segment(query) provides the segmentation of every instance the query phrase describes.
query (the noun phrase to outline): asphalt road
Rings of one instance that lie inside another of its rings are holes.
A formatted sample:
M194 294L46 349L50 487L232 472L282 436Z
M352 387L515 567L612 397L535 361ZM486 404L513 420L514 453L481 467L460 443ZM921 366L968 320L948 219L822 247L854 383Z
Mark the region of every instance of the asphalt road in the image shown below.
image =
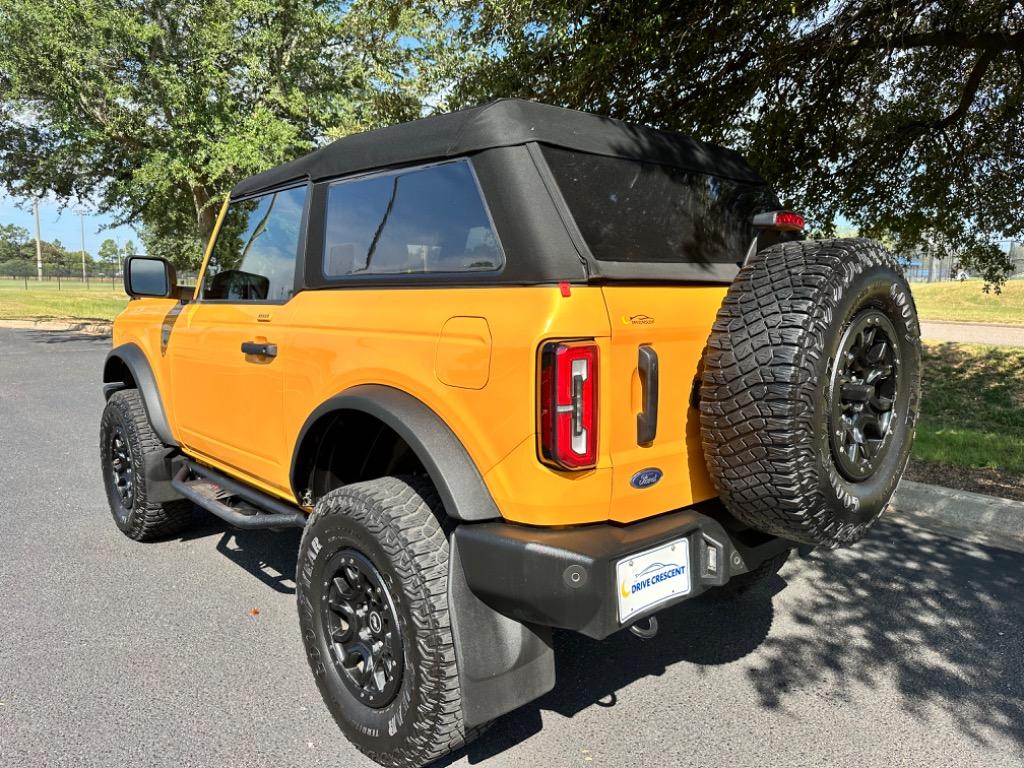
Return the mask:
M369 765L338 733L320 700L299 645L292 580L298 538L295 534L235 533L206 516L187 537L156 544L136 544L119 535L108 515L97 459L101 364L109 342L61 334L0 329L0 522L0 766L247 766L356 768ZM539 701L497 721L487 735L452 760L452 765L521 766L651 765L766 766L1021 766L1024 762L1024 553L967 543L886 520L867 541L852 549L791 562L765 588L726 608L693 603L663 613L659 637L645 642L624 632L601 644L567 634L557 637L558 687Z

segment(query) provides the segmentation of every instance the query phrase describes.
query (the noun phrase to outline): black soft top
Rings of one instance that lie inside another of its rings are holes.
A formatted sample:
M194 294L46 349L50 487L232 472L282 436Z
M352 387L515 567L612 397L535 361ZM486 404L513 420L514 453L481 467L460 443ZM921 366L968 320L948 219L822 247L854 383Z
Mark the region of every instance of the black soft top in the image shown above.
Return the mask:
M300 180L320 180L378 169L463 156L491 148L521 145L535 142L588 153L646 161L743 181L760 182L761 178L737 152L671 132L649 128L588 113L517 99L504 99L480 106L348 136L297 159L241 181L232 189L232 197L240 197Z

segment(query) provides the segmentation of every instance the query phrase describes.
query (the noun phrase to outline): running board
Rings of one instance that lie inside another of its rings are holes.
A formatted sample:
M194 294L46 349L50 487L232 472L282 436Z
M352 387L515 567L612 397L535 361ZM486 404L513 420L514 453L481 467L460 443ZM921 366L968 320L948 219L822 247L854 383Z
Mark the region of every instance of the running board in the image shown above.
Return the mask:
M186 459L184 465L172 480L171 484L180 493L195 504L238 528L247 530L292 527L306 527L307 515L297 508L212 469ZM245 514L226 504L219 497L236 496L261 511L256 514ZM188 480L190 474L197 476L198 480Z

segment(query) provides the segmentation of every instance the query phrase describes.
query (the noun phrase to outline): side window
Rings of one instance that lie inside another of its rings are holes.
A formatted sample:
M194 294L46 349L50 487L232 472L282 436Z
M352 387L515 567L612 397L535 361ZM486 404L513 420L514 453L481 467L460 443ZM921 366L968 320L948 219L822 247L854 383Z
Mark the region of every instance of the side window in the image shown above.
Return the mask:
M474 174L468 161L463 160L437 165L333 183L328 189L323 274L328 278L367 274L402 274L492 271L503 266L504 258Z
M307 191L306 187L297 187L230 204L216 239L203 279L202 298L210 300L251 301L285 301L294 294L296 261L301 231L301 224Z

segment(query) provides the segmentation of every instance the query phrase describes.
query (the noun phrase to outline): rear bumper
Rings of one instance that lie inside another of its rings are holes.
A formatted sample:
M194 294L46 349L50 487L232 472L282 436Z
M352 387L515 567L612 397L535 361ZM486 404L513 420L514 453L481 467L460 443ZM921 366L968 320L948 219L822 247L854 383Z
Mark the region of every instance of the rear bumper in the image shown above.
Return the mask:
M654 613L726 583L729 578L753 569L774 555L797 545L749 531L730 533L721 521L720 505L716 502L669 513L628 525L598 524L560 528L542 528L499 522L462 525L455 530L461 565L469 591L497 612L523 623L569 629L599 640ZM682 538L688 541L692 588L687 594L674 597L620 623L618 612L616 564L619 560Z

